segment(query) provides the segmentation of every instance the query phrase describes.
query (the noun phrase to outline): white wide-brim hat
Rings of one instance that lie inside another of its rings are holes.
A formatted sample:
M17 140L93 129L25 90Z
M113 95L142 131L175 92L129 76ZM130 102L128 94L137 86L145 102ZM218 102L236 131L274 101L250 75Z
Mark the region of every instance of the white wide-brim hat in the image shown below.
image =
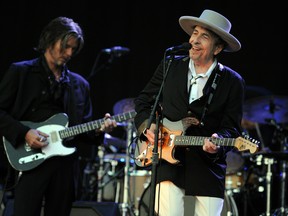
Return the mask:
M220 14L214 11L210 10L204 10L199 18L198 17L188 16L181 16L179 19L179 23L182 28L187 34L191 36L193 30L196 25L198 25L210 30L216 34L224 40L227 44L227 45L223 50L223 51L230 52L235 52L239 50L240 50L241 46L240 42L231 34L229 33L231 29L232 26L230 22L227 18Z

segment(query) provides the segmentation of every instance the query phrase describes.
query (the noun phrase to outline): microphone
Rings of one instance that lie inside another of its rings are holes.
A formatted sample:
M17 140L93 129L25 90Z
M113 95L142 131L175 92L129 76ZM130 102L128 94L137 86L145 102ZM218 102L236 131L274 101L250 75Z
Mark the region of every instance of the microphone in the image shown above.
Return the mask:
M182 44L177 46L171 47L167 49L166 48L166 52L175 53L179 51L189 51L192 47L192 45L190 43L186 42L185 42Z
M115 46L111 48L102 49L102 52L108 54L113 55L117 57L121 57L121 56L129 53L130 51L130 49L125 47L119 46Z

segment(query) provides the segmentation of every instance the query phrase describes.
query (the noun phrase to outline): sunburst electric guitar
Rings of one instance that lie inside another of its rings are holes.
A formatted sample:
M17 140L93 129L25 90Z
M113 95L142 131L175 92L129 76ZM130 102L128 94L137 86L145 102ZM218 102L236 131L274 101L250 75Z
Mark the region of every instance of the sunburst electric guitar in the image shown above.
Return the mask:
M62 144L62 140L70 137L97 129L101 128L101 126L105 120L104 118L97 120L70 127L68 127L68 116L64 113L60 113L55 115L43 122L38 123L32 122L22 122L23 124L28 126L31 128L39 130L49 135L48 140L49 144L41 149L33 149L26 143L19 143L16 148L3 136L3 142L5 151L10 164L15 169L19 171L25 171L30 170L36 167L42 163L47 159L54 156L63 156L72 154L77 149L74 147L67 147ZM120 114L111 117L112 120L119 122L125 121L131 119L135 117L136 113L135 111L132 111Z
M197 136L186 136L182 135L184 130L183 126L182 121L172 122L165 118L164 117L163 124L160 129L162 134L162 147L158 146L158 152L160 157L165 160L172 164L176 164L180 161L174 158L174 153L175 147L179 147L200 146L204 144L204 139L208 138L215 144L219 146L229 146L236 147L240 151L248 151L253 154L258 151L259 147L259 141L252 139L248 137L228 138L216 138ZM154 145L151 144L144 141L142 143L140 140L135 148L135 155L136 157L135 162L137 166L141 167L145 167L151 165Z

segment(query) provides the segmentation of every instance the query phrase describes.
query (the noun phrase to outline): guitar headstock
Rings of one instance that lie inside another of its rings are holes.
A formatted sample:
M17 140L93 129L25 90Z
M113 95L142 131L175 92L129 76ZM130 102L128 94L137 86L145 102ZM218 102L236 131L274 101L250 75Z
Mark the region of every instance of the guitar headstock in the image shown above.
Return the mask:
M240 137L236 138L235 145L235 146L238 150L239 151L244 151L249 150L249 152L253 154L257 152L259 150L259 146L260 142L259 141L254 139L255 138L251 138L248 136L243 136L245 137Z

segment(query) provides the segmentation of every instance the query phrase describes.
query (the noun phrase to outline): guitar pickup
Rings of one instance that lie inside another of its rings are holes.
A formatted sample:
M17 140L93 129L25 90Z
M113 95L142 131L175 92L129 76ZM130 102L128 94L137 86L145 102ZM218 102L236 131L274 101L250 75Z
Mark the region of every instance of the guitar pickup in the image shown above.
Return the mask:
M34 154L29 156L23 157L19 159L19 164L24 164L38 160L43 159L45 159L45 155L42 153L36 153L38 154Z

